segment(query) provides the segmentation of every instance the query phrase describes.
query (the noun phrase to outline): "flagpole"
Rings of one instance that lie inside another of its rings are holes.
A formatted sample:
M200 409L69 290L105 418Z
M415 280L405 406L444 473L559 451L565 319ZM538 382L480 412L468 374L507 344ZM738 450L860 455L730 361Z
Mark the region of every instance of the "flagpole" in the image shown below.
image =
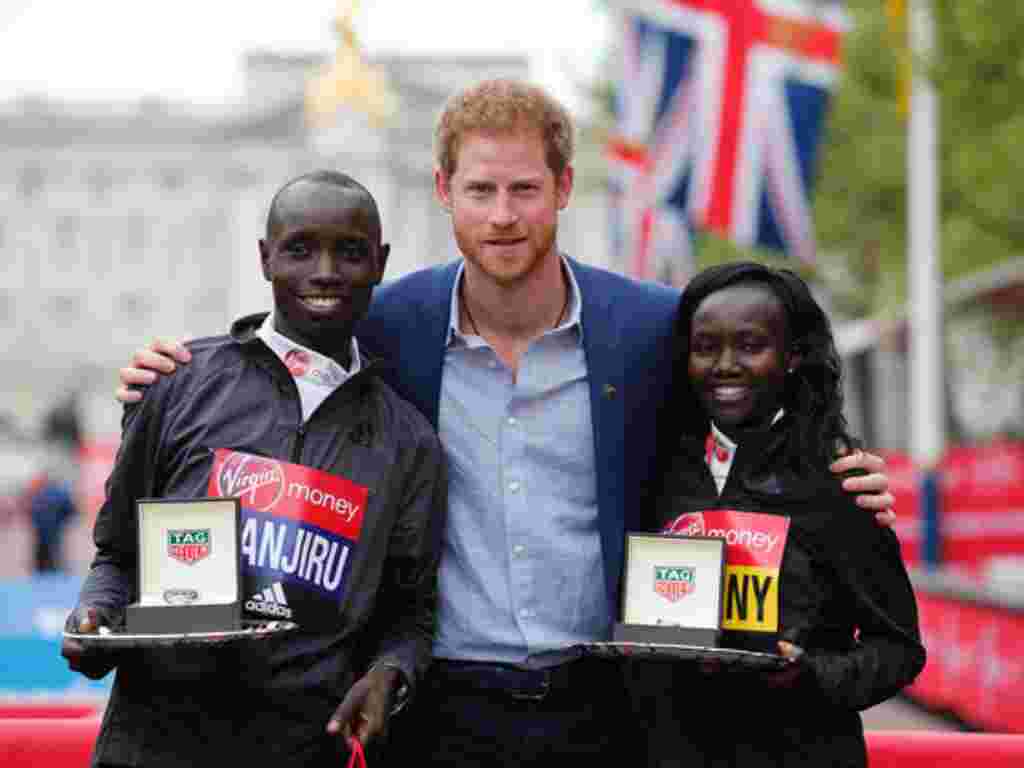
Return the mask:
M921 63L930 61L934 50L934 28L930 0L911 0L908 24L913 61L908 137L908 186L909 234L908 275L910 310L910 435L911 453L921 473L920 501L923 562L929 567L935 567L940 561L940 488L939 465L945 446L945 409L943 381L942 316L942 274L939 253L938 218L939 182L937 163L938 100L936 90L927 73L921 72Z

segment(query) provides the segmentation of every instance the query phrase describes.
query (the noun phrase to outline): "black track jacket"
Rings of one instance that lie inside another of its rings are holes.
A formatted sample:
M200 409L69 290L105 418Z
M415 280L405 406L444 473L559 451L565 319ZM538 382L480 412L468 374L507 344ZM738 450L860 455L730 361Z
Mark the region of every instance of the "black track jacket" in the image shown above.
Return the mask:
M304 425L295 381L280 360L255 334L264 315L241 318L228 335L191 342L192 362L146 389L144 400L126 414L121 446L94 529L97 552L79 601L116 613L135 598L136 537L135 500L143 497L188 498L206 496L214 449L228 448L333 472L370 489L359 543L336 618L325 627L286 634L270 641L236 644L210 649L123 650L94 756L95 763L155 766L203 764L228 758L236 764L286 766L337 763L339 737L324 735L325 723L356 677L375 661L394 662L414 685L429 661L436 599L436 575L447 489L442 448L426 419L378 377L379 365L371 362L329 396Z
M756 768L760 766L866 766L866 753L859 711L890 697L912 681L924 666L925 650L920 641L916 603L894 533L857 506L825 467L817 477L799 477L780 468L782 432L774 429L767 434L741 441L721 497L703 460L703 444L681 448L670 470L656 511L663 526L683 512L720 508L789 516L790 524L779 584L779 636L805 648L800 677L789 686L771 686L762 673L728 668L711 674L692 663L646 671L635 688L640 716L649 720L652 762L659 766ZM724 632L723 645L766 651L761 633Z

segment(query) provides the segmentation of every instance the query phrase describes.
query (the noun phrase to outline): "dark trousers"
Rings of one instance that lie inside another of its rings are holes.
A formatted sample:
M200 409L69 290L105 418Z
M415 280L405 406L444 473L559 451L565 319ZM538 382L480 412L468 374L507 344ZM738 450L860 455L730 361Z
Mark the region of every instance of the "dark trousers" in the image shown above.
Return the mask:
M569 766L574 758L594 760L602 765L629 766L644 764L643 743L630 709L621 669L615 661L582 659L541 671L485 663L435 661L409 707L392 719L385 763L389 766L458 766L462 768L516 766Z

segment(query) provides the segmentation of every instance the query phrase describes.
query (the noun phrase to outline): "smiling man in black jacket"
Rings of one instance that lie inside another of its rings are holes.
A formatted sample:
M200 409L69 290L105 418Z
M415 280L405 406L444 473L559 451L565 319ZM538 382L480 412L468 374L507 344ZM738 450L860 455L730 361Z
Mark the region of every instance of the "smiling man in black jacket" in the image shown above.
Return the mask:
M72 632L95 632L101 624L117 627L136 589L136 499L242 495L241 559L247 586L257 582L267 599L245 601L248 611L276 618L293 609L316 619L273 639L215 648L153 649L101 653L68 638L61 649L72 669L99 678L116 666L117 675L93 758L97 765L192 766L229 749L233 757L276 766L338 765L350 736L369 743L385 731L389 714L415 686L429 659L436 595L436 571L447 494L442 449L427 421L378 377L378 365L362 357L352 331L381 279L388 255L374 198L359 184L341 173L318 172L290 181L274 196L260 250L263 274L273 287L274 313L238 319L228 334L191 343L192 366L148 389L142 404L127 415L121 447L94 530L97 554L67 629ZM257 469L278 482L282 493L259 502L240 475ZM346 495L345 506L317 504L336 490Z

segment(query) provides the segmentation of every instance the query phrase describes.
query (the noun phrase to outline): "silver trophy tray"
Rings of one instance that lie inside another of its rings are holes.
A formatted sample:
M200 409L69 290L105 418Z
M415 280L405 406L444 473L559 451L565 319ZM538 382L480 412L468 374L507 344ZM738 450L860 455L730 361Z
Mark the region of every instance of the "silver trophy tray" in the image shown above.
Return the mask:
M679 644L628 642L590 642L575 645L565 648L532 654L527 660L527 666L541 668L584 656L612 659L676 662L684 661L717 663L723 666L732 666L769 671L785 669L793 660L774 654L721 647L713 647Z
M258 641L271 638L297 629L299 624L288 621L272 621L244 620L239 628L218 631L157 634L147 634L129 633L103 628L97 633L76 633L64 632L64 637L77 641L87 648L109 650L131 648L173 647L186 646L210 646L247 641Z
M625 658L672 661L693 661L718 663L727 666L731 665L768 670L784 669L793 661L780 655L721 647L709 647L688 645L628 642L594 642L580 645L584 654L607 658Z

